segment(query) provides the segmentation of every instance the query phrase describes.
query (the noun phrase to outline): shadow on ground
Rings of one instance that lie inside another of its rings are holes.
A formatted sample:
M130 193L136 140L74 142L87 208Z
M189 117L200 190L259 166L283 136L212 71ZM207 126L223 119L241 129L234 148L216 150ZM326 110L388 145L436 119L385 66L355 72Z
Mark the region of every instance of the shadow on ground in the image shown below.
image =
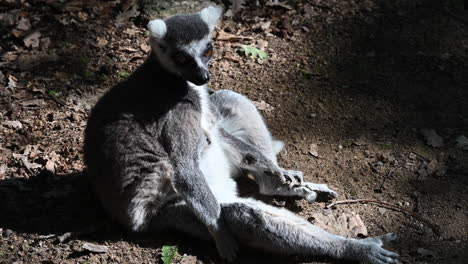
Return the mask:
M37 241L48 239L59 245L58 237L66 233L71 233L70 238L65 241L78 239L97 243L125 241L137 244L141 247L154 248L160 248L164 245L178 245L179 251L196 256L200 260L209 263L223 262L218 258L215 246L212 242L202 241L171 230L166 230L160 233L132 234L121 228L104 213L102 208L98 203L84 172L61 175L57 175L44 171L33 177L0 180L0 211L2 215L0 219L0 226L5 230L9 229L19 234L21 233ZM242 247L236 263L295 263L300 259L297 257L287 258ZM69 254L68 259L78 258L86 253L82 251L76 251ZM56 236L46 238L51 235Z

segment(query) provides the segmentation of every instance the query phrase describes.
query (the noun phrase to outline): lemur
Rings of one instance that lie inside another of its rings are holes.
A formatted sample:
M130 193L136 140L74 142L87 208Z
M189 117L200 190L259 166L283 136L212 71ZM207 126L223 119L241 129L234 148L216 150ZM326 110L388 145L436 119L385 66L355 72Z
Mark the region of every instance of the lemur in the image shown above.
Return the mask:
M253 199L239 197L235 178L248 174L253 175L261 193L268 195L299 196L313 202L320 193L334 198L337 194L325 185L305 182L301 172L284 169L278 166L277 155L283 143L273 139L261 116L251 101L238 93L225 90L209 93L206 86L209 79L208 66L213 54L213 46L210 36L222 14L222 9L210 6L194 14L180 14L162 20L158 19L148 22L151 50L149 57L133 74L103 95L91 111L85 133L84 156L91 182L100 201L109 215L125 227L134 232L156 232L166 228L172 228L208 240L214 240L221 257L231 261L235 259L239 243L263 250L289 255L324 255L339 259L357 260L377 264L398 263L398 255L382 248L384 242L394 240L396 236L391 234L359 240L341 237L322 230L288 210L274 207Z

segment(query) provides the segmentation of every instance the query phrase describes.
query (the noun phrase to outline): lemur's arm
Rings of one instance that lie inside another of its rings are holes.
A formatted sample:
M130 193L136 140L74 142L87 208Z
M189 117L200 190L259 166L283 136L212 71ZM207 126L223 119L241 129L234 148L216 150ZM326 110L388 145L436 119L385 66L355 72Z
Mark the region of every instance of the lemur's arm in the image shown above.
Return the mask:
M194 110L189 103L180 103L169 117L163 131L163 143L174 167L174 177L172 181L173 186L176 191L182 198L200 221L206 226L216 243L219 252L222 257L233 260L237 250L237 245L230 233L224 226L221 216L221 209L220 205L211 191L203 174L199 167L200 149L202 140L205 140L203 131L200 126L200 112Z
M278 177L283 184L287 181L295 181L295 179L289 177L283 173L280 167L279 167L269 159L262 154L257 148L230 134L222 128L220 128L220 134L223 139L223 147L230 157L239 166L243 169L253 172L260 172L264 174L268 175L272 177Z

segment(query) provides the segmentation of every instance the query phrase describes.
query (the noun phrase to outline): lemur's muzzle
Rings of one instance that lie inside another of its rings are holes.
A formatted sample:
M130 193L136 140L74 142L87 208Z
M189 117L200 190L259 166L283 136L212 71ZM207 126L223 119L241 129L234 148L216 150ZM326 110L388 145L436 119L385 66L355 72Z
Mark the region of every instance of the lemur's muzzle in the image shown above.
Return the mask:
M206 70L200 70L192 75L191 77L188 81L192 82L193 83L198 86L203 85L209 82L210 78L209 76L209 72Z

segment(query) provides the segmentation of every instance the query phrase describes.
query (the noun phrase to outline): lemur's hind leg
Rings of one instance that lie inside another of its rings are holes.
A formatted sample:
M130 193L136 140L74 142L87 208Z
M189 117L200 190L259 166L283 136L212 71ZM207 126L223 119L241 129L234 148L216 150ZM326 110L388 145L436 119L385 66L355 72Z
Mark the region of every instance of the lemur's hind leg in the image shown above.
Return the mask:
M284 255L327 256L338 259L347 259L367 262L374 264L383 264L398 263L398 255L382 248L382 244L396 238L392 233L379 237L375 237L361 240L349 239L329 233L313 225L304 219L285 209L278 208L250 199L239 199L230 203L221 203L221 210L222 217L227 227L239 242L255 248ZM163 208L157 219L152 223L157 228L170 227L206 240L212 239L207 230L183 204L179 204Z
M242 158L237 158L239 167L248 171L254 176L259 187L260 193L267 195L296 196L304 198L311 202L315 201L317 194L321 194L328 198L336 197L336 193L323 184L317 184L303 181L303 176L302 172L280 168L277 162L277 155L283 147L283 142L273 139L266 126L265 122L253 103L245 97L237 93L226 90L222 90L213 93L210 97L212 103L220 113L222 117L221 127L225 130L228 143L232 146L229 152L235 156L242 155ZM290 179L290 185L284 185L284 179ZM245 153L252 153L246 157ZM278 178L278 171L281 176ZM269 162L262 162L265 160Z

